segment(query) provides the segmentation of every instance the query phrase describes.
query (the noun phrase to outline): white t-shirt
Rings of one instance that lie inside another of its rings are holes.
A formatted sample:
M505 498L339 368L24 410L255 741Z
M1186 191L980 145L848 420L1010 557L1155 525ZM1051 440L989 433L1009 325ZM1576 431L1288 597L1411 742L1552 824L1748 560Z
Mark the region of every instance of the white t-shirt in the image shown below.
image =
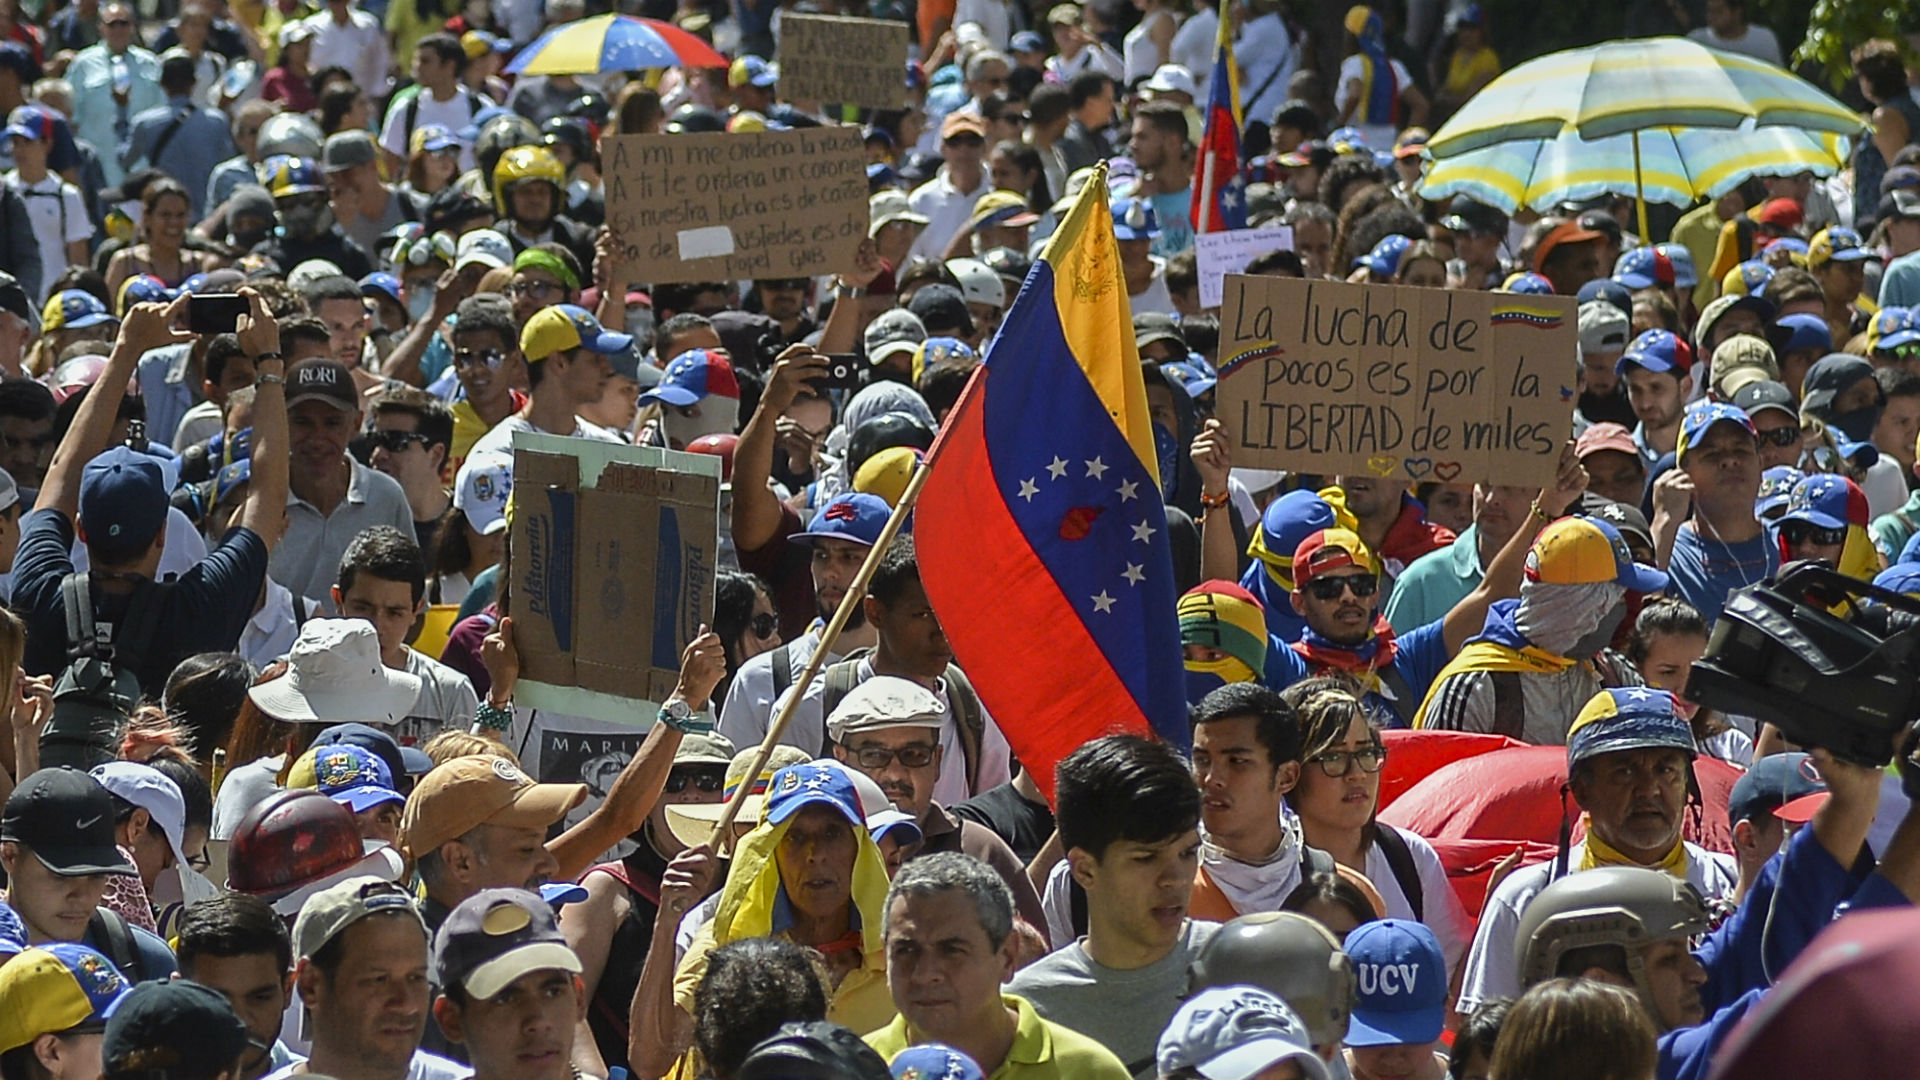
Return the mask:
M1193 75L1196 89L1195 104L1204 108L1209 99L1211 78L1219 25L1217 12L1212 6L1204 6L1181 22L1170 45L1169 62L1185 67Z
M92 228L81 194L76 187L50 172L39 181L30 184L21 179L17 170L6 174L5 183L21 195L39 247L43 266L41 295L35 298L36 307L46 300L48 286L69 267L66 244L91 238Z
M490 452L512 456L512 434L517 431L538 432L542 430L525 417L516 413L507 417L478 439L468 453L468 457ZM576 417L576 427L570 436L609 442L624 442L617 435L605 429Z
M910 254L938 260L943 259L949 243L970 218L979 199L993 188L984 171L974 191L962 192L951 180L944 164L933 177L914 190L909 197L910 207L930 220L912 246Z
M407 1080L463 1080L474 1075L474 1070L469 1066L417 1050L408 1065ZM267 1075L263 1080L285 1080L305 1074L306 1059L302 1058Z
M1362 78L1363 58L1358 53L1345 58L1340 67L1335 97L1336 112L1343 111L1352 97L1350 86ZM1369 124L1358 122L1365 117L1363 112L1356 112L1354 126L1360 130L1372 150L1391 150L1398 133L1392 124ZM1390 65L1399 88L1403 91L1413 84L1410 74L1399 60L1391 59ZM1366 103L1360 102L1360 109L1364 109Z
M1154 312L1177 315L1165 278L1166 260L1157 256L1150 256L1153 266L1152 276L1146 288L1141 292L1130 297L1130 305L1132 313Z
M379 139L380 145L389 152L403 159L409 156L409 134L405 119L411 102L417 102L413 132L431 124L443 125L455 133L467 126L478 110L472 100L471 90L458 85L452 98L444 102L434 99L431 93L423 89L409 95L407 100L398 101L388 110ZM471 149L463 143L460 149L460 169L464 171L474 167Z
M1690 39L1720 50L1743 54L1776 65L1782 65L1782 55L1778 41L1774 33L1766 27L1749 24L1743 36L1737 39L1721 38L1710 25L1694 29L1687 35Z
M1397 829L1407 844L1420 884L1422 899L1422 916L1419 920L1433 930L1441 945L1449 973L1459 970L1471 940L1473 925L1449 882L1445 867L1433 847L1423 838L1405 829ZM1377 840L1368 850L1364 874L1380 894L1388 918L1415 919L1413 909L1398 882L1380 844Z
M1004 52L1008 49L1012 30L1011 23L1010 5L1004 0L957 0L952 25L956 28L970 24L978 26L987 42L995 50Z

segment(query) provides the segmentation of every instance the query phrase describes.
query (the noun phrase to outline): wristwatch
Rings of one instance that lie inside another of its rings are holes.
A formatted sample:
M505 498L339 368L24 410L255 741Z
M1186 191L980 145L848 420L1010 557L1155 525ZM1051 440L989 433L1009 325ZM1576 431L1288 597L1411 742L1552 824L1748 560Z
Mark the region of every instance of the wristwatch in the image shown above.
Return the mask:
M659 722L682 734L698 734L712 730L712 722L697 716L687 702L677 699L667 702L660 710L657 717Z

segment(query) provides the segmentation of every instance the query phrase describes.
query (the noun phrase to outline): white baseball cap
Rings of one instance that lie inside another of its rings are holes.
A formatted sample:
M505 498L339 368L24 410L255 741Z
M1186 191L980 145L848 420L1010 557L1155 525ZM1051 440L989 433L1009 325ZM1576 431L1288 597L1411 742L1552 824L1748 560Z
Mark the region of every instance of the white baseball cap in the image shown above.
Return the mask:
M512 488L513 460L505 455L481 454L469 457L458 470L453 496L453 506L462 511L473 530L484 536L497 534L507 527L506 508Z
M1142 88L1147 94L1184 93L1191 99L1197 97L1197 85L1193 74L1184 66L1177 64L1164 64L1159 66Z
M175 781L148 765L129 761L115 760L95 766L88 774L112 794L138 808L146 810L165 836L179 867L185 868L188 862L183 847L186 809L182 792Z
M964 257L947 260L945 265L959 283L964 300L968 303L982 303L997 308L1004 308L1006 301L1006 284L999 274L979 259Z
M490 229L477 229L461 236L457 244L454 269L458 270L472 263L478 263L491 269L512 266L514 255L510 243L503 234Z
M1207 988L1181 1004L1159 1039L1156 1057L1161 1076L1191 1069L1207 1080L1251 1080L1272 1066L1288 1061L1296 1064L1305 1080L1328 1080L1328 1068L1312 1048L1304 1023L1282 999L1263 989L1244 985Z

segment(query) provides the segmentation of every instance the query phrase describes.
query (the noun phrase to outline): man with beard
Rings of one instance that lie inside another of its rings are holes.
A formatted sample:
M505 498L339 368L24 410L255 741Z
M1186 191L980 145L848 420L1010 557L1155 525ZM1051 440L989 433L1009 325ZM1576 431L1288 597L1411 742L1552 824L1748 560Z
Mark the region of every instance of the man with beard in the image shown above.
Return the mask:
M508 759L489 755L474 755L447 760L423 777L408 798L401 826L401 847L415 863L426 894L420 909L428 927L436 932L453 908L482 890L492 888L538 889L559 866L545 842L547 830L586 798L585 784L537 784Z
M316 162L308 158L285 158L277 162L263 181L273 199L279 224L273 235L254 248L254 253L270 257L285 273L306 260L324 260L338 267L342 274L356 281L375 269L366 252L343 232L333 215L327 181Z
M1656 594L1667 588L1668 576L1655 568L1635 563L1619 531L1597 518L1569 517L1552 522L1535 537L1527 554L1518 600L1497 600L1487 611L1483 625L1434 680L1415 727L1495 733L1537 744L1564 744L1568 736L1567 722L1577 708L1607 686L1637 686L1642 680L1624 660L1604 650L1627 613L1626 593ZM1547 516L1536 504L1535 515Z
M1617 361L1615 371L1626 386L1628 400L1638 421L1632 436L1649 468L1664 454L1676 449L1683 409L1693 386L1690 371L1694 359L1690 348L1669 331L1652 328L1635 337Z
M1707 851L1682 839L1681 830L1696 752L1691 728L1676 714L1674 697L1665 691L1638 687L1604 690L1593 696L1574 719L1567 743L1570 790L1584 813L1585 837L1557 859L1525 867L1509 875L1488 897L1466 964L1457 1008L1465 1012L1492 998L1517 996L1521 989L1515 936L1529 904L1558 876L1606 867L1639 866L1661 871L1692 885L1709 902L1732 894L1739 874L1731 856Z
M827 731L836 759L871 778L897 809L913 817L920 825L924 843L908 859L936 853L962 853L984 862L1006 883L1020 916L1036 927L1045 925L1039 898L1020 860L1000 837L984 826L954 817L932 794L942 766L941 730L949 726L945 702L917 682L895 676L877 675L851 689L827 719Z
M1579 343L1585 382L1578 400L1578 415L1590 424L1610 422L1626 426L1633 424L1637 418L1615 367L1631 336L1631 322L1626 312L1606 300L1590 300L1578 308Z
M1452 530L1427 522L1422 505L1410 495L1408 482L1390 481L1371 476L1346 475L1335 478L1339 497L1358 522L1353 531L1379 557L1388 588L1414 559L1454 543L1455 536Z

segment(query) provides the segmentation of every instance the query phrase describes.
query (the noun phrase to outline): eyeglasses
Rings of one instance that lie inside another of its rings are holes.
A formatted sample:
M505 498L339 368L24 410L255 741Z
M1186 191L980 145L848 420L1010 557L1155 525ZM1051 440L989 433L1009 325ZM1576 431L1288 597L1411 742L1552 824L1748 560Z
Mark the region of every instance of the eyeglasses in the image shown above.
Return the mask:
M1331 778L1340 778L1349 774L1355 762L1365 774L1377 773L1382 769L1387 756L1387 749L1382 745L1375 744L1358 750L1330 750L1309 758L1309 763L1317 764L1325 775Z
M1351 590L1356 599L1375 595L1378 585L1377 579L1367 574L1336 576L1315 578L1304 583L1303 590L1318 600L1327 601L1337 600L1345 590Z
M453 362L456 367L485 367L496 370L504 361L504 352L490 349L481 351L469 350L460 350L453 355Z
M1782 448L1790 447L1799 443L1802 437L1802 433L1798 426L1786 426L1757 432L1758 439L1761 444Z
M1810 522L1793 520L1781 523L1780 532L1789 545L1800 545L1809 543L1826 546L1839 546L1845 543L1847 531L1845 527L1829 529L1817 526Z
M203 850L201 854L195 857L191 857L186 860L186 865L194 871L203 873L212 866L212 858Z
M755 638L765 639L774 636L777 630L777 616L770 613L761 613L753 615L747 628Z
M852 752L861 769L872 770L884 769L897 759L904 768L922 768L932 764L938 748L922 744L902 747L897 750L874 746L863 747Z
M679 794L685 791L690 782L697 791L704 793L720 792L724 786L724 771L709 769L670 772L663 789L666 794Z
M424 433L410 432L394 429L376 429L367 436L372 446L383 449L390 453L401 453L411 444L417 442L424 449L432 443L430 437Z
M523 280L510 282L507 291L516 296L529 296L538 301L543 301L546 297L563 293L561 286L549 282Z

